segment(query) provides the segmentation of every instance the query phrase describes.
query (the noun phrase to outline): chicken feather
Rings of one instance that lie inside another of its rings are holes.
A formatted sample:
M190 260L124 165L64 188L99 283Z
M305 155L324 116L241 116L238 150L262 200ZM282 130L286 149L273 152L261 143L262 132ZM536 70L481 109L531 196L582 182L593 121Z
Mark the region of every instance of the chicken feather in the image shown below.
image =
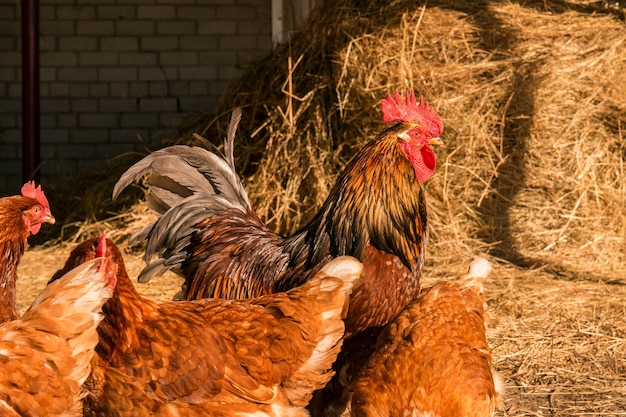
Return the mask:
M485 327L490 318L484 296L484 283L492 268L484 258L478 258L471 265L468 273L458 280L441 282L426 290L422 296L407 306L394 321L385 327L378 339L377 348L354 383L350 410L353 416L370 417L412 415L458 417L490 417L494 415L495 407L501 403L503 388L499 375L491 369L492 359L485 333Z
M198 191L191 197L186 196L159 217L150 229L143 229L139 237L148 243L144 258L147 264L139 279L142 283L169 269L185 277L183 288L187 300L211 297L243 299L290 289L303 284L333 258L344 255L352 256L363 262L362 279L355 285L346 322L347 331L345 349L334 368L343 375L353 374L360 366L354 359L365 360L372 350L368 342L380 327L388 323L411 301L419 295L421 274L428 237L426 198L422 185L434 172L436 163L431 145L439 144L443 125L439 116L422 99L418 103L413 93L408 92L404 102L398 93L383 100L383 117L390 125L361 149L340 174L321 208L309 223L290 236L281 236L266 227L250 206L244 187L235 170L232 152L238 116L233 115L224 145L225 157L198 147L175 146L162 149L147 156L122 175L114 188L114 199L127 186L144 175L164 174L155 170L152 162L161 157L194 155L200 159L186 163L219 186ZM318 408L325 408L345 393L345 382L334 380L337 386L329 389L339 392L317 399ZM354 339L367 330L362 340ZM160 203L155 209L161 210L165 207Z
M82 416L82 399L86 393L80 388L89 375L94 351L99 339L96 329L103 317L100 313L102 305L112 296L115 283L114 266L99 258L72 269L55 282L44 289L21 318L0 325L0 416Z
M187 302L158 301L142 297L136 292L125 271L122 254L114 244L103 237L82 242L73 250L63 268L54 275L52 281L66 270L91 259L103 245L107 258L117 265L118 284L112 298L104 307L105 318L98 329L100 339L91 377L85 385L91 393L85 400L85 415L115 416L170 415L232 415L231 410L250 410L251 414L262 409L270 416L290 415L303 416L308 415L304 408L315 390L323 387L332 376L332 365L341 347L345 327L343 322L348 306L348 297L361 272L362 265L351 257L341 257L328 264L305 284L288 292L268 295L245 301L210 299ZM119 392L125 393L126 398L119 398Z

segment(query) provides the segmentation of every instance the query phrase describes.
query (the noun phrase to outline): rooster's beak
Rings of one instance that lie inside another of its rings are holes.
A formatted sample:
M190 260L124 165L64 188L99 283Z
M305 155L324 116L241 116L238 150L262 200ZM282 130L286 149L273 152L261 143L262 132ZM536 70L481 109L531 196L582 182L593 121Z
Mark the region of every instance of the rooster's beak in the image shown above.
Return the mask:
M429 140L429 145L443 145L443 141L438 137L437 137Z

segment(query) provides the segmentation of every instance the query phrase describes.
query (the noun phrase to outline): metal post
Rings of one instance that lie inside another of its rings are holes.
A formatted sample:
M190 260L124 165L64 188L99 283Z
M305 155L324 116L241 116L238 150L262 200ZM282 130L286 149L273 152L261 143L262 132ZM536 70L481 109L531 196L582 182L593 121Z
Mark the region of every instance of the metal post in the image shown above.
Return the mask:
M22 133L22 175L24 182L33 179L39 183L40 175L39 169L40 159L40 99L39 56L39 0L22 0Z

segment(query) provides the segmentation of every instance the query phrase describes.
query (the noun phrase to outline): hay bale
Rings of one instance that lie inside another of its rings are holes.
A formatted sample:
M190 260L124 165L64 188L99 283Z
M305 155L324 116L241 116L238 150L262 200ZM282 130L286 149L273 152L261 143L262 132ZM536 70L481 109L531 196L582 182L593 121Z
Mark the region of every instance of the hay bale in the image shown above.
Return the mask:
M428 256L436 265L458 259L459 249L470 254L481 250L521 266L548 266L553 273L569 276L584 274L607 275L624 272L624 239L626 231L623 127L626 117L626 35L623 22L610 15L578 11L494 2L429 2L426 6L407 1L385 2L325 2L316 9L302 32L294 34L290 42L253 67L229 91L213 114L196 115L180 128L180 142L196 131L220 141L228 114L236 105L244 106L244 123L236 153L252 201L260 216L281 233L291 233L309 219L320 206L336 176L353 154L381 128L379 100L392 89L413 89L426 97L444 118L444 149L438 149L439 168L427 185L431 210L431 243Z

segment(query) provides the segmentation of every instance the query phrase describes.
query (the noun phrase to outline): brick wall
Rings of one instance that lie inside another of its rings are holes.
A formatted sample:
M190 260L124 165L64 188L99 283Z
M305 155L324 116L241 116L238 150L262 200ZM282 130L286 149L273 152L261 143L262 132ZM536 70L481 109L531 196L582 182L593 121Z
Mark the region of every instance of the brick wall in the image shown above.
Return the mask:
M238 77L242 66L267 53L271 47L271 1L265 0L40 0L41 160L42 183L62 180L79 171L101 167L106 160L122 153L156 142L167 134L167 128L193 110L210 108L221 95L228 82ZM16 191L21 184L21 19L20 1L0 0L0 140L0 188Z

